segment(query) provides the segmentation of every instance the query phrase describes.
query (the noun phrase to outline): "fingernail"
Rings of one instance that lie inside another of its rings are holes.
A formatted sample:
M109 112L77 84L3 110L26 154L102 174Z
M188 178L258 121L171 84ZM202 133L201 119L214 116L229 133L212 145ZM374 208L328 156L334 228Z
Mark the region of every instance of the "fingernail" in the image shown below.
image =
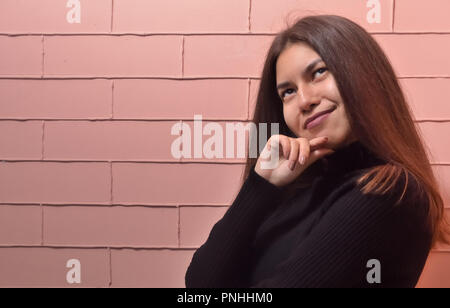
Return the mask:
M301 154L300 160L300 164L303 165L304 165L305 157L302 155Z

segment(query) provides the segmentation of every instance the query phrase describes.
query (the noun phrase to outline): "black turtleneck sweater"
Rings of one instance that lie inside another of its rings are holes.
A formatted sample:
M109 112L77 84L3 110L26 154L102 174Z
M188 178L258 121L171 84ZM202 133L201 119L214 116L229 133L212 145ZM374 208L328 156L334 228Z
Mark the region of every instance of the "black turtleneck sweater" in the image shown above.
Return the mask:
M403 176L387 195L363 194L355 180L371 167L385 163L369 152L360 142L354 142L317 161L321 171L307 187L297 188L289 198L285 198L285 190L270 183L256 173L253 168L234 201L222 219L214 225L205 243L195 252L185 276L186 287L359 287L415 287L422 271L431 247L431 235L426 225L428 202L420 190L416 181L408 173L408 180ZM406 181L407 188L401 202L394 206L404 189ZM369 260L379 260L379 265L368 264ZM373 282L373 278L381 278L381 283Z

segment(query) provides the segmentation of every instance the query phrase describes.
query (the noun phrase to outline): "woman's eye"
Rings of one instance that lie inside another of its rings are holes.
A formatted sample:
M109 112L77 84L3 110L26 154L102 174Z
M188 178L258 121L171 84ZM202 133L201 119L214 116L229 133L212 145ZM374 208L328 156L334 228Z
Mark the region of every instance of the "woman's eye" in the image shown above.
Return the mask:
M316 74L320 72L321 73L323 73L328 70L327 68L323 67L324 68L320 68L313 73L313 78L314 78Z
M313 79L314 79L317 73L323 74L324 73L328 70L326 67L324 67L317 69L313 74ZM286 94L290 94L293 93L289 91L295 91L292 89L288 89L284 91L281 94L281 99L284 99L286 95Z
M285 93L286 94L293 89L288 89L282 93L281 97L284 98L285 97Z

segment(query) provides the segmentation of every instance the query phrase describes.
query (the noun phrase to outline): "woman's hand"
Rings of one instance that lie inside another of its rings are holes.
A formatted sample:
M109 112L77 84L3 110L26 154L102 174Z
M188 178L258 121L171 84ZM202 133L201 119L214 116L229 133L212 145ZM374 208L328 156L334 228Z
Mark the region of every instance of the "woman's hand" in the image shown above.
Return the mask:
M319 159L327 155L334 153L334 150L330 149L324 147L329 138L325 137L319 137L309 140L305 138L293 138L283 135L273 135L267 142L265 147L257 161L255 168L255 172L268 181L276 186L280 187L288 184L295 180L302 172ZM268 160L272 160L269 168L265 168L264 164L268 165ZM276 150L278 153L278 161L273 161L273 155L276 159Z

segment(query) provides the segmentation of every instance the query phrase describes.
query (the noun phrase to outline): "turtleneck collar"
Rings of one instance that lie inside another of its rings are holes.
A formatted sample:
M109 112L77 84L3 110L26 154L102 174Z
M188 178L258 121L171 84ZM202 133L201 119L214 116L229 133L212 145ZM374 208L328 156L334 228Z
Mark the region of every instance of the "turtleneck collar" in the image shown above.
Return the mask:
M347 145L336 150L334 153L324 157L321 159L322 167L324 174L344 174L358 169L362 169L386 163L379 158L362 144L360 141L355 141Z

